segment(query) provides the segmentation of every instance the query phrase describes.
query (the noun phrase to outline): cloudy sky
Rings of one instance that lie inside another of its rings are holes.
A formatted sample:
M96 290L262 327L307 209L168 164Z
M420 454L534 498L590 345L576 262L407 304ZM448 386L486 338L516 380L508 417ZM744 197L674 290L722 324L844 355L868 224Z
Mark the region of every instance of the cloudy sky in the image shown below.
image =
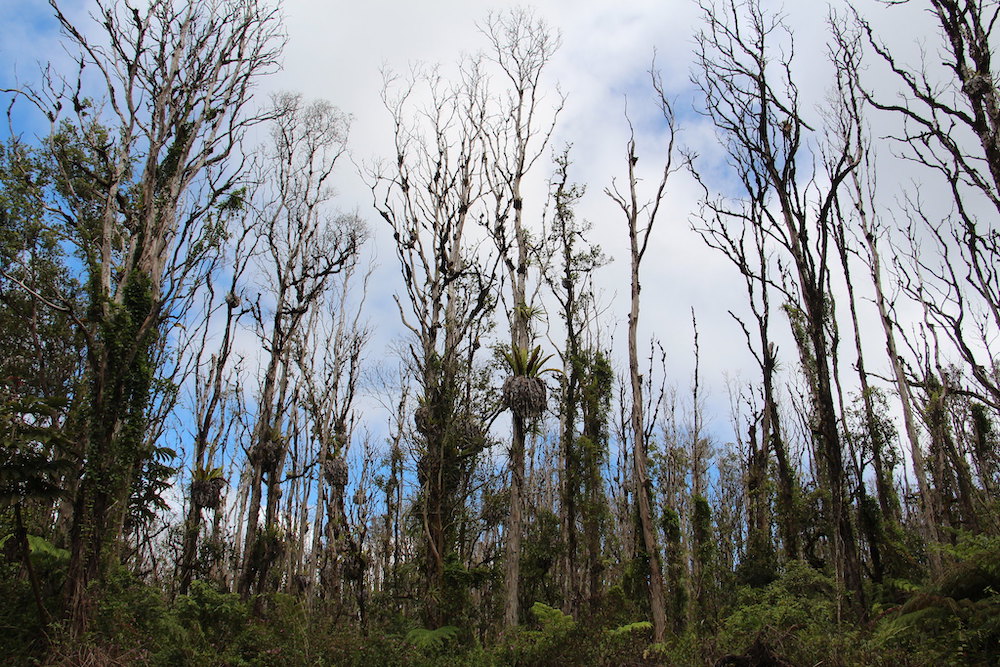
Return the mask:
M698 103L690 79L694 35L699 27L700 11L693 0L541 0L517 5L529 7L561 35L562 46L553 59L544 82L553 103L559 90L567 97L552 144L556 148L573 143L571 179L588 187L577 214L594 223L593 240L615 259L599 279L610 328L622 350L628 304L626 236L622 217L602 190L625 173L625 100L640 132L637 138L640 163L652 176L662 158L663 139L654 123L641 121L656 117L647 72L654 55L680 119L681 141L703 158L701 164L721 176L719 150L713 131L695 111ZM350 145L353 164L344 163L338 180L339 206L368 220L374 233L373 251L380 266L369 313L378 333L370 356L382 359L398 330L398 317L390 302L398 275L390 238L371 207L371 196L355 167L392 154L391 124L379 98L383 69L405 73L413 63L441 63L445 73L461 56L482 50L487 44L478 29L490 11L503 11L516 3L457 0L351 0L286 0L283 4L288 38L283 70L265 83L260 94L281 90L301 91L307 98L325 98L353 117ZM673 180L643 268L643 340L655 335L666 346L669 381L684 393L692 380L691 309L696 308L701 338L703 380L711 394L708 415L720 437L725 438L727 414L726 378L741 375L748 381L756 380L740 332L726 311L744 312L742 283L725 258L706 247L690 226L699 195L690 178L680 173ZM36 78L40 62L65 66L46 0L0 0L0 88ZM785 3L785 13L796 38L796 80L801 88L806 119L819 125L819 108L830 82L826 45L828 3L810 0ZM888 8L874 0L858 0L854 4L878 26L891 27L885 33L902 54L914 54L921 39L935 41L925 13L917 7ZM540 217L552 163L542 160L534 170L526 204L528 219ZM88 0L64 0L66 11L83 19L91 5ZM27 118L17 115L15 131L30 131ZM876 353L883 348L876 337L869 348Z

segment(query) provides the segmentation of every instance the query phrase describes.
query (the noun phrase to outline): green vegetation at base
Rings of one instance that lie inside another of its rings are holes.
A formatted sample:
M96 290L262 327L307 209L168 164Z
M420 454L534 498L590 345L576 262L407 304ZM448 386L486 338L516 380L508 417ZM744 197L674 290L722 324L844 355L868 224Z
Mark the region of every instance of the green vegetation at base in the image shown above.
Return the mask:
M194 581L189 594L169 600L163 592L120 569L109 574L96 605L94 624L85 637L71 640L58 623L40 629L28 583L18 575L18 563L6 560L0 568L0 596L9 603L0 606L0 650L7 665L129 664L158 666L399 665L800 665L995 665L1000 629L1000 539L961 534L945 555L952 563L942 580L926 584L896 580L870 592L874 602L868 622L853 624L842 620L844 599L833 578L801 561L790 561L773 582L758 587L742 586L732 591L715 618L707 618L659 644L652 644L652 626L615 586L579 620L546 603L536 602L530 607L530 622L506 634L497 627L481 636L452 625L427 630L412 620L388 617L364 627L330 602L274 593L246 601L202 581ZM32 535L32 559L49 602L54 606L69 554ZM0 536L0 548L8 550L11 533Z

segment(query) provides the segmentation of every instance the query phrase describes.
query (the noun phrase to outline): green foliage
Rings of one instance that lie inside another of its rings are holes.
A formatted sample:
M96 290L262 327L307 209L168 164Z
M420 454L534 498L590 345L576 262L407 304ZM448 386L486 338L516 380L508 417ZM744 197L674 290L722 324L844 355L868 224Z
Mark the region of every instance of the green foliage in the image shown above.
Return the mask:
M164 493L174 485L174 478L178 469L173 463L177 458L177 452L169 447L154 445L148 455L139 462L139 473L133 482L129 500L129 525L143 524L155 520L158 510L166 510L170 507L163 497Z
M715 639L722 654L742 655L758 644L779 655L792 664L841 664L840 659L857 639L847 627L837 628L837 594L833 580L801 561L789 561L777 580L762 588L744 588L740 590L735 607L726 614Z
M627 624L613 629L607 630L608 635L612 637L617 637L625 635L630 635L637 632L644 631L648 631L653 628L652 623L645 621L640 621Z
M135 647L147 646L151 639L155 641L162 637L167 619L167 606L164 595L157 588L143 584L135 575L120 567L111 569L104 581L97 599L97 608L92 629L94 633L120 646Z
M485 566L470 568L466 568L456 553L451 553L446 558L443 576L443 585L439 595L439 604L443 619L448 619L450 625L458 624L463 628L457 640L466 645L471 637L469 627L483 618L479 615L489 610L480 609L472 602L472 591L485 589L488 584L498 580L500 573L497 569Z
M903 462L896 447L888 446L897 439L897 433L886 394L882 389L872 387L868 389L868 396L857 394L846 414L852 438L860 445L866 458L878 454L886 467L886 471L890 472ZM873 412L869 421L865 405L865 398L871 403Z
M531 614L534 619L533 627L523 628L494 649L496 664L551 666L601 665L611 667L626 665L658 664L642 656L652 637L652 624L646 620L628 622L610 626L595 623L593 618L579 622L570 615L537 601L531 608ZM612 597L608 605L621 611L621 598Z
M30 554L33 562L40 566L61 566L68 562L69 550L59 548L44 538L36 535L28 534L26 538L29 546ZM4 550L16 537L12 534L0 536L0 551Z
M986 467L992 469L985 472L995 474L998 461L997 428L988 409L983 403L973 402L969 405L969 414L972 430L972 440L973 450L977 458L984 463Z
M533 520L526 525L523 539L520 566L521 575L520 600L522 612L528 610L527 605L535 600L541 600L549 604L562 604L561 591L552 573L565 549L561 536L560 520L556 514L548 510L539 510Z
M575 627L575 622L572 616L565 614L560 610L554 608L539 602L535 602L531 608L531 613L542 627L543 631L553 634L561 633L571 630Z
M521 629L503 646L499 647L499 663L504 664L535 665L559 665L588 664L594 661L581 659L581 650L585 651L588 647L581 643L575 620L558 609L536 601L531 608L531 614L538 629Z
M70 553L68 550L57 547L43 537L28 534L27 538L29 545L32 559L38 562L41 567L52 567L65 566L69 559Z
M447 625L434 630L430 630L423 628L416 628L407 633L406 640L422 651L430 653L438 653L457 638L459 631L458 627Z
M802 365L802 370L810 384L811 389L815 390L817 379L817 363L810 339L811 339L810 323L805 312L790 300L782 305L782 309L788 318L800 357Z
M938 583L916 590L903 605L885 616L876 631L872 644L881 654L893 651L919 656L925 664L946 665L990 664L997 658L996 648L1000 641L1000 537L981 535L960 534L956 545L945 547L946 552L956 561Z
M768 535L754 532L750 535L747 545L747 552L737 567L736 579L739 584L757 588L768 585L777 578L777 560L775 551Z
M711 632L714 626L716 612L715 603L717 596L718 580L716 560L715 538L713 534L712 509L704 496L696 495L692 500L693 510L691 520L691 528L694 547L694 557L698 565L699 578L695 590L697 595L691 600L694 612L695 628L700 632Z
M199 466L192 469L192 478L196 481L210 481L216 479L222 479L224 471L222 467L215 467L207 468Z
M39 655L45 648L45 636L40 630L32 592L27 577L20 576L21 566L19 562L5 558L3 554L9 551L9 545L13 543L13 537L8 535L0 539L0 620L0 657L0 664L33 664L30 657Z
M515 308L515 314L525 321L529 321L543 317L545 313L542 307L520 303Z
M541 347L537 346L530 349L518 347L512 344L509 350L500 349L502 356L512 374L516 376L537 377L546 372L560 373L559 369L551 368L543 368L544 364L552 358L551 354L543 357Z
M176 455L172 450L158 446L148 438L148 410L155 371L153 347L158 330L147 321L155 312L151 279L135 270L122 284L123 297L121 303L112 302L99 286L92 284L92 309L99 324L99 343L93 353L104 356L105 371L92 373L88 420L90 434L84 472L85 484L91 485L95 503L94 515L83 520L93 523L101 539L110 542L118 537L110 532L119 529L119 521L146 522L152 518L157 507L165 507L161 494L170 486L169 479L175 470L168 463ZM106 309L107 316L99 314Z
M219 212L235 213L243 211L246 207L248 194L246 187L240 187L232 190L222 199L218 205Z
M178 597L174 606L176 616L179 622L188 632L188 638L192 643L212 646L215 650L221 650L233 640L245 626L249 618L249 609L237 594L221 592L206 582L193 581L188 595Z
M637 618L641 618L648 615L648 610L643 609L629 598L620 584L616 584L609 587L601 597L594 601L586 617L586 621L589 626L594 626L606 629L618 627L630 624Z
M685 558L681 540L680 514L672 507L666 507L662 516L662 521L665 537L665 561L667 592L667 607L668 617L673 619L674 628L675 632L680 632L685 624L688 599L688 591L684 575L686 571Z
M645 551L638 551L635 556L623 563L621 591L628 604L645 616L650 615L648 590L649 564L649 559Z
M67 459L59 458L58 454L68 443L63 431L57 420L61 410L65 405L64 399L46 399L29 396L12 396L4 392L0 397L0 505L21 503L30 498L55 498L63 493L58 481L61 475L68 473L72 466Z
M98 601L97 621L91 634L76 643L58 643L52 651L66 662L119 663L175 666L382 665L450 666L525 665L676 665L719 664L934 665L989 664L1000 626L1000 606L997 602L997 538L964 536L948 552L959 564L940 582L917 591L905 605L876 619L872 631L837 622L837 590L830 578L800 562L791 562L770 586L740 589L736 604L727 610L717 635L699 635L692 630L669 635L662 644L650 645L652 630L650 621L629 619L612 622L577 619L542 601L531 605L532 622L486 649L462 638L465 631L453 625L433 629L373 628L367 633L338 619L337 603L315 600L313 608L289 595L277 594L261 597L256 613L235 594L223 592L204 582L193 581L190 593L168 604L162 594L121 569L113 572ZM0 564L0 590L14 606L0 611L0 620L13 630L0 639L5 655L23 656L42 649L32 646L30 590ZM617 610L627 607L621 596L610 595L606 605ZM45 541L31 540L40 553L60 552Z
M699 563L703 572L708 572L713 564L715 549L713 537L711 509L707 500L704 496L698 495L693 498L693 509L692 526L695 549L695 557Z
M49 209L53 182L57 173L44 151L28 146L15 137L0 144L0 265L6 274L0 278L0 336L5 344L0 359L0 380L10 383L11 393L49 398L71 395L78 378L83 340L69 313L45 305L25 288L48 301L78 309L79 285L69 269L68 249L62 229L54 224Z

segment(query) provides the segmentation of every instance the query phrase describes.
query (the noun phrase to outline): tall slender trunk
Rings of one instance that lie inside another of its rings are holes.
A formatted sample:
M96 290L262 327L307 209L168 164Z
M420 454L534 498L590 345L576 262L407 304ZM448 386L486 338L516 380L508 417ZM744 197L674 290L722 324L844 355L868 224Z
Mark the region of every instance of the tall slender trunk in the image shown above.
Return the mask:
M863 582L859 551L852 521L847 493L842 447L833 392L830 364L831 357L824 323L827 306L825 298L805 287L804 292L810 296L804 299L810 328L809 336L814 353L816 375L814 395L819 427L814 433L820 441L821 469L825 468L829 490L829 506L831 523L837 543L835 547L838 562L843 566L844 582L851 595L851 606L860 616L865 613Z
M886 342L886 349L892 368L897 391L899 395L905 431L909 445L914 475L921 500L920 505L923 517L922 531L930 544L940 544L940 537L937 521L941 515L934 496L928 484L926 463L920 443L909 384L905 374L905 369L896 344L895 330L884 293L879 253L873 231L865 224L863 233L868 250L869 260L878 309ZM942 572L943 565L939 551L933 547L927 550L932 575L936 576Z
M630 421L633 438L633 453L634 491L637 503L644 550L649 566L649 577L648 584L650 605L653 621L655 642L662 642L665 635L666 623L663 583L659 549L652 514L650 484L647 471L647 445L645 436L644 401L637 347L640 290L639 273L640 256L635 231L635 221L633 218L631 238L632 255L631 278L631 306L628 323L628 350L632 404Z
M774 389L774 371L776 364L774 345L765 342L763 357L764 414L762 421L762 447L771 449L774 453L778 471L778 499L779 529L784 546L786 557L790 559L800 559L802 554L799 540L800 532L800 524L795 499L795 475L789 460L785 441L782 436L780 421L777 410L777 401ZM766 331L762 335L762 340L766 342Z
M324 521L324 508L329 496L329 489L324 479L324 472L327 468L327 460L329 453L329 445L324 441L319 441L318 446L318 454L316 471L316 506L314 511L309 561L306 575L309 581L308 602L311 603L320 587L319 582L323 525Z
M662 174L652 198L644 203L640 203L637 188L639 180L636 172L637 156L634 130L629 119L630 136L626 148L628 183L627 192L621 192L614 184L604 192L620 206L626 220L630 254L630 308L628 322L628 355L632 406L629 421L633 439L632 466L634 475L633 484L643 546L649 565L648 587L655 642L662 642L665 635L666 627L663 575L651 500L652 491L648 473L646 431L644 411L643 382L638 355L638 335L640 296L640 264L647 248L651 232L664 197L668 179L674 169L673 155L676 132L673 111L663 92L662 81L654 71L651 75L653 89L657 93L660 111L666 126L667 143ZM645 225L640 229L640 217Z
M258 403L257 419L252 434L249 451L250 471L250 494L239 589L240 594L245 597L252 592L254 585L254 572L258 565L254 560L259 526L260 510L263 496L262 485L265 473L270 475L270 470L265 469L265 449L271 447L271 439L275 435L273 427L273 411L274 399L277 389L277 377L281 351L276 341L272 343L271 353ZM279 298L278 309L283 305L283 300Z
M211 468L215 461L206 461L210 432L215 421L215 415L223 394L222 382L223 372L231 350L234 320L234 311L238 305L238 300L227 298L226 324L218 353L212 356L212 364L209 372L211 380L207 403L202 408L195 438L194 467L190 491L191 500L185 522L180 571L179 595L187 595L190 586L197 554L197 543L201 527L201 510L194 501L194 486L197 477ZM238 269L233 278L230 294L235 295L236 281L240 273Z
M576 427L578 407L578 390L580 382L580 363L576 332L573 331L575 312L575 289L571 279L567 276L567 291L563 318L568 328L567 335L566 355L569 362L569 373L564 382L565 390L562 397L561 438L561 504L562 514L561 528L565 551L563 562L563 611L572 615L576 613L580 595L580 588L577 571L577 502L580 486L579 472L581 463L576 444ZM567 265L567 273L572 268Z
M186 595L189 591L194 569L197 553L197 543L200 530L201 509L195 502L194 494L191 492L188 509L184 525L184 535L180 565L181 574L178 589L178 595Z
M523 417L515 414L512 418L513 424L513 440L510 455L511 480L510 485L510 503L506 528L507 534L505 550L505 574L506 592L504 612L505 626L509 628L516 627L519 621L519 600L520 558L522 534L522 499L524 480L525 450L525 429Z
M504 619L506 628L515 628L519 620L519 588L520 560L523 525L522 520L526 425L524 417L516 414L512 417L513 424L510 454L511 480L508 522L505 529L507 537L506 543L505 586L506 591ZM526 144L518 143L514 176L510 183L510 191L514 212L512 227L515 241L516 257L506 259L511 282L513 306L510 315L512 349L528 351L531 344L528 307L526 302L529 240L523 225L523 203L521 189L521 181L525 172ZM516 124L519 133L523 103L516 108Z

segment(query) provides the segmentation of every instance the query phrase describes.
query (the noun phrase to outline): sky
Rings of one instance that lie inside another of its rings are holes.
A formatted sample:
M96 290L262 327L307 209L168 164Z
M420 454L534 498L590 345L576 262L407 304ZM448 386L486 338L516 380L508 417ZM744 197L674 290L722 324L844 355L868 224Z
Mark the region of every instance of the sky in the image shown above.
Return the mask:
M540 2L529 5L562 39L543 83L553 105L561 92L567 97L550 148L572 144L571 179L588 187L576 215L593 222L592 240L614 259L598 279L608 324L623 363L629 288L626 227L620 213L603 191L614 178L624 178L626 125L623 113L626 99L639 131L640 165L646 167L647 185L654 183L664 146L662 135L641 131L659 127L648 74L654 55L667 85L678 98L689 95L688 63L696 6L687 2L632 0L617 3L588 0L581 2ZM461 56L483 50L487 43L478 28L490 12L518 6L513 3L441 2L408 3L379 1L367 3L317 3L309 11L287 4L289 40L284 73L272 83L313 96L325 97L352 115L352 157L361 164L392 155L390 118L379 102L383 69L405 74L413 63L440 64L447 73ZM696 205L698 192L688 175L679 172L671 184L667 206L654 234L644 272L643 341L654 332L668 350L671 379L683 387L690 383L692 334L690 307L716 301L729 267L691 233L687 215ZM536 226L545 203L546 184L552 173L552 161L542 158L532 171L525 206L526 218ZM379 259L391 282L399 280L390 238L378 225L380 221L371 216ZM345 199L357 199L363 217L371 199L363 182L345 176L341 186ZM702 350L720 350L727 342L710 334L702 323ZM377 316L389 322L398 317L389 300L371 299L370 304L384 306ZM721 392L721 364L708 362L705 369ZM686 100L678 104L678 114L700 123ZM736 354L722 364L742 366Z
M593 222L592 242L598 243L613 260L597 277L619 361L623 363L629 291L626 229L621 214L603 191L615 179L624 179L626 129L623 113L626 99L638 131L638 151L647 189L653 185L663 156L664 138L659 129L648 73L654 58L678 114L681 144L700 155L699 166L721 176L725 170L714 130L699 114L691 80L694 37L700 25L700 10L692 0L545 0L528 3L440 1L305 2L286 3L288 38L284 71L271 84L328 99L353 116L351 152L358 163L393 155L388 114L378 103L383 69L405 73L413 63L439 63L447 70L461 55L478 52L487 45L478 27L489 13L527 6L562 36L544 81L554 101L557 89L567 97L551 144L555 148L572 143L571 179L588 187L576 214ZM708 393L707 415L719 439L730 438L728 378L757 382L757 373L743 343L743 335L727 311L745 312L742 282L727 259L707 246L690 227L702 192L687 174L673 176L642 270L641 351L653 336L666 348L668 384L676 386L684 406L694 370L691 310L696 312L700 337L702 389ZM785 3L785 13L796 39L796 83L801 87L807 119L818 126L820 106L831 83L826 44L827 17L831 7L824 1ZM364 184L354 175L345 175L341 186L345 199L359 201L359 211L375 225L379 261L392 282L396 265L389 239L370 212ZM526 212L537 219L544 201L545 184L552 174L551 164L541 160L532 172ZM873 11L872 21L916 21L910 8L895 8L891 17L877 2L857 2L858 9ZM775 328L787 354L795 349L780 318ZM386 307L379 316L390 322L396 313L385 300Z
M379 268L368 299L370 319L376 332L368 356L374 361L386 359L401 332L391 295L401 286L390 234L371 207L371 194L359 172L376 159L392 157L391 124L379 96L385 70L406 73L414 63L439 64L448 73L461 56L483 50L487 44L478 28L489 14L524 5L561 35L562 46L552 59L543 84L551 101L563 93L567 98L551 144L553 150L572 143L571 179L588 187L576 214L593 222L592 240L614 259L597 280L619 362L623 362L628 306L628 262L626 229L620 212L602 191L625 174L625 101L636 124L638 152L647 187L651 186L662 160L664 141L647 75L654 58L678 114L681 144L701 156L697 164L725 187L725 167L714 130L699 114L691 80L694 34L699 29L700 12L693 0L540 0L529 3L485 2L454 0L352 0L285 0L283 7L288 37L283 70L261 84L258 95L287 90L330 101L351 116L350 161L343 162L336 182L339 209L357 212L374 233L370 249ZM745 348L743 335L727 311L745 312L742 282L726 258L707 247L691 228L701 192L689 175L680 172L672 178L642 271L643 295L639 349L654 335L667 349L667 382L677 387L684 406L693 371L691 309L696 311L700 336L702 387L707 390L706 415L717 439L729 439L727 379L757 382L757 373ZM36 78L40 63L52 61L56 69L67 65L45 0L0 0L0 88ZM783 8L796 39L795 71L807 120L820 122L819 108L831 83L826 44L828 3L811 0L787 3ZM920 41L935 38L920 7L888 8L874 0L854 2L905 56L914 55ZM530 175L525 211L530 224L537 224L543 208L552 162L541 159ZM38 132L29 113L19 107L14 118L15 132ZM81 21L92 5L90 0L64 0L64 9ZM863 315L873 337L869 352L880 353L879 333L870 307ZM779 320L774 327L786 355L793 355L786 324ZM905 168L887 179L890 192L905 180Z

